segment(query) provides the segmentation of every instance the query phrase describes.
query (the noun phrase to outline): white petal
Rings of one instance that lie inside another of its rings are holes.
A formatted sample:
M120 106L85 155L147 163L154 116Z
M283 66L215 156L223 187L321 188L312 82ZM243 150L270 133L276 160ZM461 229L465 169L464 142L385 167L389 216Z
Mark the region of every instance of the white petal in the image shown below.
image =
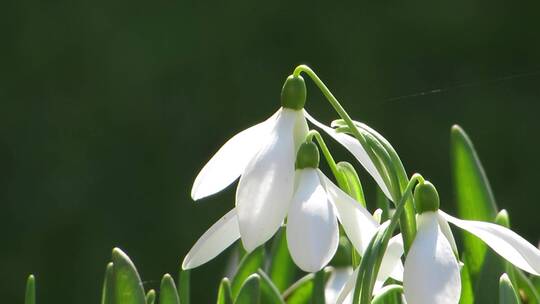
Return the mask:
M222 190L235 181L243 172L249 162L259 150L267 135L272 129L276 121L276 117L280 111L279 109L274 115L265 121L249 128L237 134L227 141L208 162L202 169L197 176L192 187L191 194L193 200L198 200L216 193Z
M329 304L333 304L337 303L338 297L341 291L350 277L353 272L352 267L345 267L343 268L337 268L333 270L325 286L325 303ZM347 303L352 303L352 295L344 302Z
M424 212L418 216L418 232L408 254L405 265L403 284L405 297L408 303L421 304L458 304L461 291L460 271L456 258L448 241L441 231L438 224L437 215L435 212Z
M535 275L540 275L540 251L521 236L509 229L496 224L478 221L461 220L445 213L439 209L439 214L449 222L475 235L483 241L496 252L511 263L525 271Z
M363 147L356 138L346 134L337 132L332 128L325 125L319 122L304 110L304 114L309 121L315 125L320 128L350 151L366 170L375 180L388 199L393 200L387 187L383 179L377 170L376 167Z
M292 197L294 185L294 165L296 156L295 145L295 127L299 120L304 119L302 112L283 108L280 112L273 130L268 135L263 146L254 158L249 163L240 179L236 195L236 204L242 241L246 250L250 251L270 239L279 228L288 210Z
M236 210L232 209L208 229L198 240L183 260L182 267L185 270L197 267L211 260L237 240L240 236Z
M357 267L353 272L341 290L339 294L337 299L336 304L349 303L351 303L354 294L354 290L360 267Z
M298 181L298 189L293 198L289 211L286 230L288 246L291 256L295 263L303 270L309 272L315 272L321 270L332 258L338 247L339 233L336 213L334 208L327 198L327 194L320 182L317 170L308 168L296 171L299 176Z
M459 252L452 232L450 227L446 219L438 213L437 216L439 226L442 232L449 242L451 247L453 251L457 258L459 256Z
M401 234L398 234L390 239L386 251L384 255L378 275L377 280L384 282L390 277L398 281L403 281L403 265L401 261L404 251L403 242Z
M363 255L371 239L375 234L379 225L368 211L363 206L348 195L339 188L321 172L319 170L319 175L325 187L331 201L337 209L339 219L347 235L358 252Z

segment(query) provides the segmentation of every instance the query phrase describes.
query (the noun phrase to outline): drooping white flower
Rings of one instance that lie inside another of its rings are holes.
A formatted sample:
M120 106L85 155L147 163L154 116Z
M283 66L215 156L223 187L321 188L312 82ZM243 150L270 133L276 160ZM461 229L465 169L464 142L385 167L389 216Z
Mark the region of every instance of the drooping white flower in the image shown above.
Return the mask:
M304 143L298 152L299 157L296 163L294 194L285 204L290 207L286 210L287 220L286 232L289 251L294 262L304 271L313 272L321 270L332 258L337 250L339 236L338 221L340 222L356 250L363 254L368 243L375 234L379 226L370 213L357 202L341 190L318 169L318 151L314 143ZM239 238L245 238L241 230L240 219L237 215L238 210L237 206L208 230L197 242L184 260L183 265L184 269L194 268L213 258ZM400 277L399 270L402 266L400 260L403 250L403 245L396 247L396 254L392 254L388 260L383 263L390 273L396 266ZM306 153L312 153L303 159L299 156Z
M300 76L292 76L287 79L282 92L282 107L269 119L239 133L226 142L202 169L195 180L191 193L193 199L198 200L221 191L240 177L237 189L235 206L242 242L246 250L250 251L261 245L273 236L282 223L288 211L294 189L294 165L297 151L308 131L306 117L349 149L379 184L385 193L389 193L381 177L367 154L354 138L347 135L338 133L313 119L303 108L305 101L305 84Z
M405 262L403 282L405 298L410 303L426 304L430 303L445 304L457 304L460 298L461 286L459 265L456 256L455 241L448 226L448 222L478 237L497 253L515 266L534 275L540 275L540 250L510 229L496 224L478 221L462 220L449 215L439 209L439 199L435 188L428 181L422 185L418 185L415 191L415 203L419 214L417 218L418 230Z

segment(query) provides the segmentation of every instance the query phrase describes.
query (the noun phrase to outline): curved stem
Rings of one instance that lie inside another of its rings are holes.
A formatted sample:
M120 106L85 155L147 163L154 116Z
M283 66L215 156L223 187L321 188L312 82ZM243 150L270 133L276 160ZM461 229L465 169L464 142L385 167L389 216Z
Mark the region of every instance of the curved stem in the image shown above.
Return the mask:
M406 173L400 160L393 148L389 149L386 146L387 140L380 140L381 144L375 144L375 146L368 144L366 137L359 131L354 122L336 98L312 69L305 65L299 65L294 69L293 76L299 76L303 71L312 79L335 110L345 123L352 134L360 143L383 178L386 185L392 192L392 198L394 202L400 201L404 188L408 182ZM401 224L405 250L406 255L416 233L416 225L414 215L414 207L411 200L406 206L406 211L403 215ZM370 143L380 142L379 140L370 141ZM378 150L376 154L372 148ZM383 148L377 147L382 144ZM394 172L388 172L389 169ZM374 136L377 138L378 133ZM378 154L380 158L375 155Z
M324 140L318 131L314 130L310 130L306 136L306 141L311 142L313 138L315 138L332 172L336 179L339 186L341 187L346 184L346 182L343 176L339 170L336 163L329 150Z
M401 214L404 210L406 201L412 194L412 192L417 183L422 185L425 181L424 178L419 174L414 174L411 178L406 187L401 198L396 207L396 211L391 218L388 227L381 232L380 230L372 239L366 251L359 269L358 277L356 282L353 302L354 304L363 303L370 303L372 293L374 284L382 262L382 260L390 239L399 221ZM371 260L375 259L373 264L364 263L364 260Z

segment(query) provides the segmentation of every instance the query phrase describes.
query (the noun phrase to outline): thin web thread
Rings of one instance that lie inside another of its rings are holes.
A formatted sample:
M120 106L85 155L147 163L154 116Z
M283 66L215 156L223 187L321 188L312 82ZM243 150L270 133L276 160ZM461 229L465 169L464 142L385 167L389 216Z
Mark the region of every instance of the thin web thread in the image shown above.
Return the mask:
M415 93L393 97L382 100L382 102L388 103L389 102L394 102L412 98L425 96L437 94L457 89L473 87L490 84L521 78L531 77L540 75L540 69L534 71L516 74L513 74L494 79L463 83L443 88L434 89Z

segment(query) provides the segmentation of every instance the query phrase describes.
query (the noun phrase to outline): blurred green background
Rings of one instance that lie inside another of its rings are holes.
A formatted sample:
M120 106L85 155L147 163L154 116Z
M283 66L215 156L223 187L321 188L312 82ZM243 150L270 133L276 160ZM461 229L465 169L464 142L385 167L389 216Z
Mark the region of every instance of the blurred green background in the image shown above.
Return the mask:
M364 121L387 137L399 152L410 174L417 170L438 185L444 210L454 211L449 164L449 129L454 122L462 125L474 141L495 192L499 206L509 210L515 229L535 244L540 238L538 197L540 85L540 1L477 0L349 1L338 3L327 1L126 1L10 0L0 3L0 229L2 245L0 249L0 291L3 303L21 303L26 274L37 274L39 303L98 303L104 269L114 245L123 248L136 263L147 288L157 288L163 272L177 273L181 260L198 237L233 204L234 188L195 204L189 197L192 180L206 161L231 135L268 117L277 109L282 82L297 64L306 63L315 69L355 119ZM212 303L226 258L225 254L193 272L193 303ZM326 123L337 117L309 80L307 109ZM338 158L353 160L342 148L330 142ZM365 187L372 189L374 183L363 173ZM441 88L438 94L415 94Z

